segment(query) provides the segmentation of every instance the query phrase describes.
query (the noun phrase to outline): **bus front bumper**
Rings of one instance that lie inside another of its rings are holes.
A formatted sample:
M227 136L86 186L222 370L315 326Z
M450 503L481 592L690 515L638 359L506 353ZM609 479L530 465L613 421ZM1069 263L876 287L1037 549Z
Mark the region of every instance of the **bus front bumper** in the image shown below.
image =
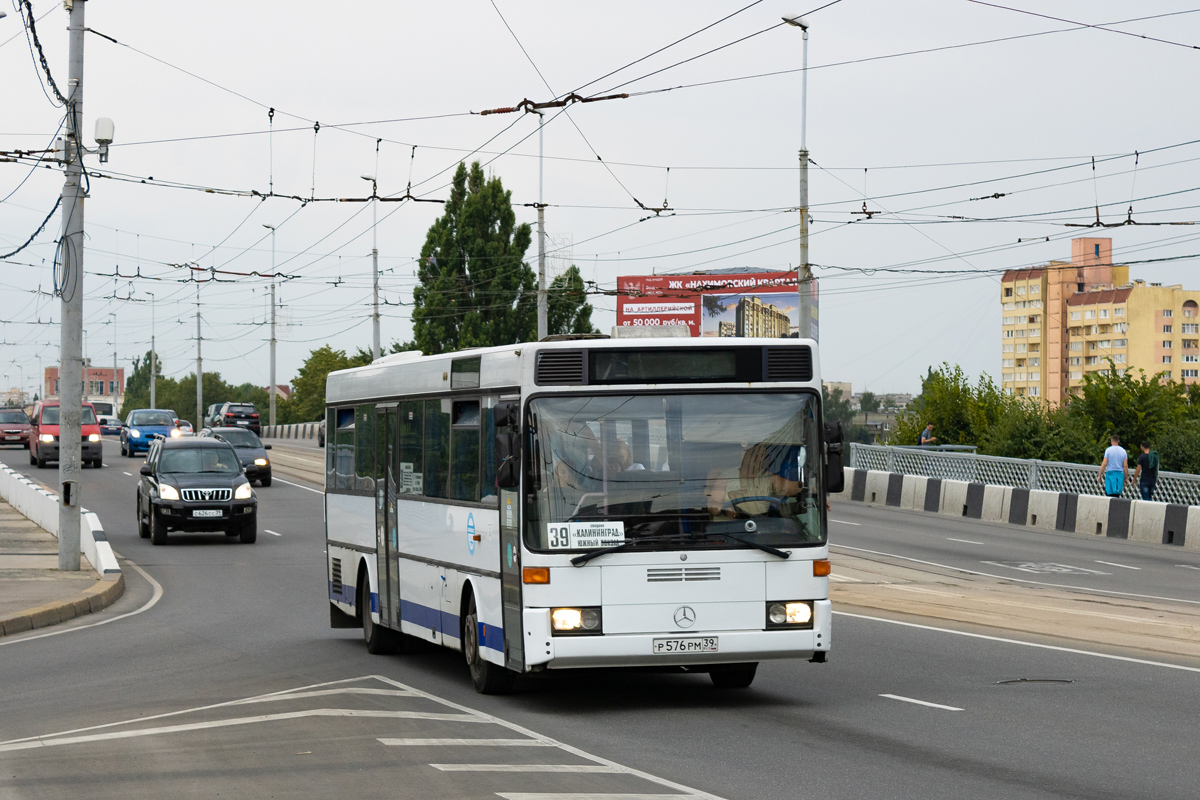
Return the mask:
M524 613L525 633L525 662L527 667L543 666L549 668L678 666L737 663L784 659L813 659L815 654L829 651L831 643L831 605L829 600L816 600L814 604L814 628L805 630L666 631L655 633L555 636L551 634L549 609L526 609ZM714 652L682 653L655 653L655 639L714 638L718 649Z

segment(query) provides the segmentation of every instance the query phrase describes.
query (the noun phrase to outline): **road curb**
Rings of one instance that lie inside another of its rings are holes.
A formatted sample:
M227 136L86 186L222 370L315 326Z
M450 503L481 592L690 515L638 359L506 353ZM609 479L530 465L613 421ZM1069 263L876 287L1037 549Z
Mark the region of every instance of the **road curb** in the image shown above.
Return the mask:
M41 605L0 620L0 636L7 636L53 625L90 613L95 613L109 606L122 596L125 586L124 576L120 575L115 580L100 578L92 586L80 594L70 598Z

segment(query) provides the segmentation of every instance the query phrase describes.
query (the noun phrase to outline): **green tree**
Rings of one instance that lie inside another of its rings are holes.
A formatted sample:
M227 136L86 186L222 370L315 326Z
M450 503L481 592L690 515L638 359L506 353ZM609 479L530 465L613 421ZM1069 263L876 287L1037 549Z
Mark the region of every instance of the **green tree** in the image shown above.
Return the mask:
M548 289L548 303L547 326L549 334L595 334L600 332L592 325L590 317L593 308L586 300L587 296L585 286L579 270L575 265L571 265L566 272L554 279Z
M510 344L531 339L536 330L536 297L534 272L523 260L532 238L529 224L516 225L510 194L497 176L487 180L478 161L468 169L462 162L456 171L444 213L428 230L418 269L419 284L414 290L413 330L415 344L428 355L470 347Z
M965 444L978 445L998 421L1006 407L1006 399L989 376L981 375L976 385L972 385L961 367L944 363L938 370L931 369L922 381L922 392L898 419L892 441L896 444L918 444L920 431L932 422L939 444Z
M1149 443L1160 453L1161 469L1165 471L1182 472L1200 475L1200 419L1189 419L1171 426ZM1129 442L1129 449L1131 453L1141 442Z
M293 392L289 402L291 414L295 421L311 421L323 418L325 406L325 389L327 376L330 372L361 365L361 356L353 360L346 355L345 351L335 351L328 344L312 351L302 366L293 382ZM369 363L371 354L367 353L365 363Z
M125 393L122 403L122 417L128 411L133 409L150 407L151 352L147 351L143 357L133 357L133 368L126 382ZM160 389L171 380L165 381L162 377L162 367L161 358L157 358L157 371L156 400L160 397Z
M854 414L848 398L843 398L843 393L840 387L835 387L831 393L825 384L822 385L823 415L824 421L839 422L844 426L849 426L853 420Z
M1134 447L1143 440L1151 440L1186 417L1188 391L1183 385L1157 375L1149 376L1139 369L1136 378L1130 369L1121 376L1110 358L1107 370L1085 373L1081 393L1069 399L1066 405L1067 414L1080 425L1090 427L1092 442L1097 452L1102 452L1112 434L1117 434L1127 446Z
M873 413L880 411L880 402L873 392L868 391L864 391L860 398L860 410L867 413Z

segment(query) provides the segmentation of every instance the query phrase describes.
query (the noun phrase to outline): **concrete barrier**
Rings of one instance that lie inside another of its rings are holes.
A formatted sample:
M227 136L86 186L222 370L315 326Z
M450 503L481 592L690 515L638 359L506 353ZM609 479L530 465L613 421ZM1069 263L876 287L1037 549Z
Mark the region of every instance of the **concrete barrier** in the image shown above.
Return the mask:
M1108 526L1110 498L1105 496L1089 495L1074 495L1062 494L1062 498L1075 497L1074 524L1070 529L1077 533L1093 535L1106 535Z
M940 507L937 512L943 515L955 517L961 517L966 516L967 504L967 497L969 485L967 481L951 480L942 480L941 485Z
M311 422L295 424L268 426L262 426L262 438L289 439L316 439L321 422Z
M1162 540L1167 507L1168 503L1152 501L1139 501L1132 502L1132 518L1128 538L1133 541L1148 543L1160 544Z
M26 517L54 536L58 537L59 497L5 465L0 465L0 496ZM117 580L121 575L121 570L96 514L82 508L81 515L80 548L83 557L105 580Z
M891 473L871 470L866 473L863 502L875 505L884 505L888 494L889 480Z
M900 507L909 510L924 510L924 501L928 479L924 476L904 475L902 480L901 499Z
M1059 502L1059 493L1045 490L1029 490L1028 499L1026 525L1045 530L1057 530L1056 526Z
M983 521L996 522L1007 522L1008 510L1008 501L1011 491L1009 486L973 484L975 486L982 486L982 495L979 519Z

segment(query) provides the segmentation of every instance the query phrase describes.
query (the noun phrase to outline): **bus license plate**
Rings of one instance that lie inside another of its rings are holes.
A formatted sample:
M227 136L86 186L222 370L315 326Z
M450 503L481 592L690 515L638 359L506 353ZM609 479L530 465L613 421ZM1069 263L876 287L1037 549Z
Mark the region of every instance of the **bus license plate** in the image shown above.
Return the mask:
M657 638L652 640L652 654L699 653L705 653L718 652L718 637L674 637L672 638Z
M192 514L194 518L202 517L209 518L218 518L222 516L222 510L213 510L199 509L193 511Z

